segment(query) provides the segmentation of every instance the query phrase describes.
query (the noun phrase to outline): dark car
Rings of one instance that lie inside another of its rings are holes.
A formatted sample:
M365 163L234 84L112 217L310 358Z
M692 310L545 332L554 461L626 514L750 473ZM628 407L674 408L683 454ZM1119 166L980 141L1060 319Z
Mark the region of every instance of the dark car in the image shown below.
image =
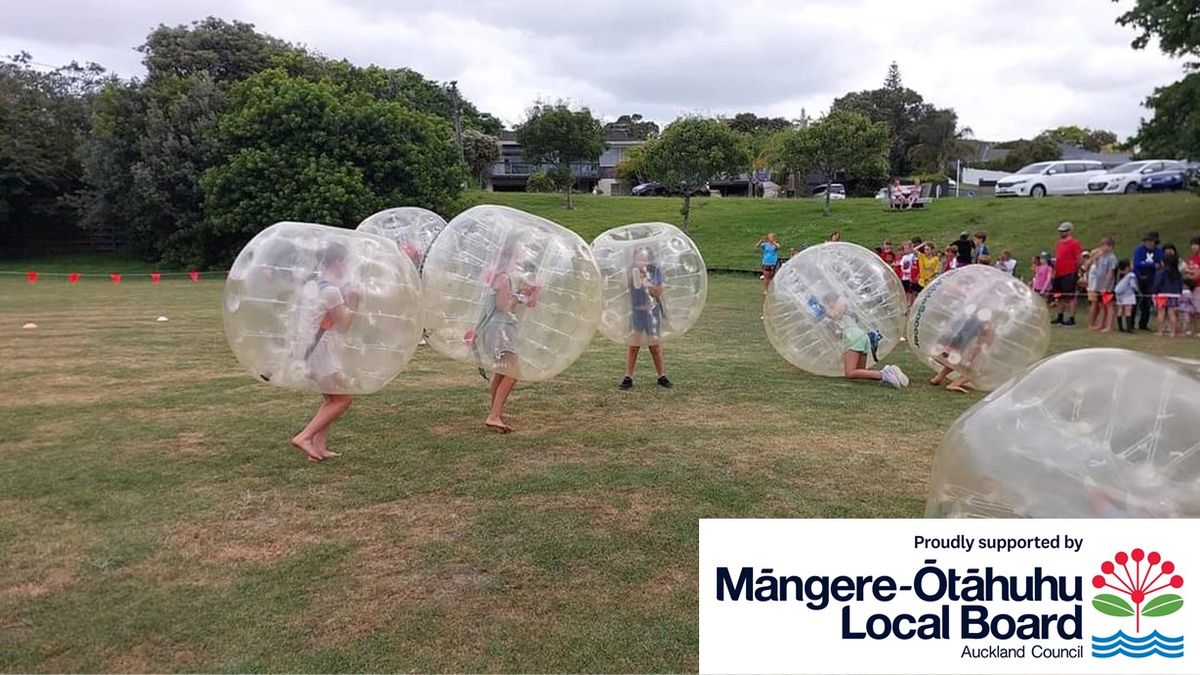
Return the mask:
M1139 188L1143 191L1158 191L1183 189L1188 186L1189 172L1187 168L1181 167L1151 173L1143 176L1139 182Z
M654 181L635 186L631 191L632 196L655 196L682 195L683 191L677 188L670 188ZM691 191L691 196L709 196L710 192L707 186L700 186Z

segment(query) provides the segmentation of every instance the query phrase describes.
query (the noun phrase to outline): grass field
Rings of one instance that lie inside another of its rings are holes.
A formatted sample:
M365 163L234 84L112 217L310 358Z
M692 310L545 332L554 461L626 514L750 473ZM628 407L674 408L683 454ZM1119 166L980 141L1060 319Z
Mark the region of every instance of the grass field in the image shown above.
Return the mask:
M675 390L655 388L647 364L634 391L617 391L624 349L599 339L574 366L550 383L519 387L510 405L517 433L501 438L482 429L486 387L471 368L421 349L411 369L379 394L359 399L330 442L345 455L313 467L286 443L310 413L316 397L259 385L238 368L222 338L219 281L84 280L74 287L50 277L31 285L16 277L0 278L0 431L7 444L0 458L0 671L677 671L697 668L697 519L705 517L909 517L921 515L933 450L946 426L976 400L919 384L905 391L804 375L784 363L767 344L760 319L761 287L749 276L713 275L708 306L698 326L666 352ZM1177 355L1200 354L1200 340L1169 340L1062 329L1054 333L1053 351L1104 344ZM903 349L893 359L918 377L924 372ZM588 215L593 200L583 200L572 218ZM727 264L744 263L740 250L730 252ZM700 232L717 231L717 223L700 221ZM101 260L97 271L121 261Z

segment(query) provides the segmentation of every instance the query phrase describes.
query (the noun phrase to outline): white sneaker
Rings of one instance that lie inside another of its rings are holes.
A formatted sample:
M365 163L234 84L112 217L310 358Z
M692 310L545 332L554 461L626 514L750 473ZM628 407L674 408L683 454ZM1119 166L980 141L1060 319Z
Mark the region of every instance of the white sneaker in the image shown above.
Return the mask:
M906 387L909 386L910 381L908 376L901 370L899 366L891 365L890 367L902 387Z
M884 367L880 370L881 376L881 381L888 386L899 389L908 386L909 381L907 376L896 366L889 365Z

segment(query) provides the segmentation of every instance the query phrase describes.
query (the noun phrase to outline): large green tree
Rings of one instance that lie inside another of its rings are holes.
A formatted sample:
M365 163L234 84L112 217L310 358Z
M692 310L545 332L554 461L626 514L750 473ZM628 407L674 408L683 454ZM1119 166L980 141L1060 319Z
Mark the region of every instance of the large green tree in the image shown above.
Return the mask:
M46 225L71 225L77 220L75 205L83 183L83 170L78 158L78 145L87 128L92 102L106 79L102 68L94 64L80 65L75 63L48 71L33 66L30 54L22 53L0 64L0 243L5 251L20 252L35 230Z
M912 165L910 150L919 143L918 130L925 117L934 111L934 107L926 102L919 93L903 85L898 66L893 62L890 67L883 86L877 89L849 93L835 100L832 106L832 111L847 111L859 113L873 121L886 123L890 135L889 158L890 171L894 175L905 175L911 173Z
M743 111L724 121L736 131L748 134L764 134L768 135L789 129L793 126L792 122L785 118L774 118L760 117L753 113Z
M1113 145L1117 140L1117 136L1111 131L1100 129L1094 129L1072 125L1066 125L1043 131L1040 135L1056 143L1065 143L1077 146L1089 151L1096 152L1102 151L1105 147Z
M909 151L909 156L918 170L933 173L945 173L954 161L971 158L975 150L966 140L971 134L970 128L959 127L956 113L948 108L931 112L920 122L916 130L916 143Z
M683 201L681 210L684 231L689 227L692 195L705 187L710 180L725 175L735 175L747 169L750 158L744 139L721 120L701 117L683 117L668 125L659 137L647 143L643 148L641 161L647 177L681 193Z
M566 208L573 209L572 192L574 181L571 164L595 162L605 150L603 127L587 107L574 110L565 102L548 103L539 101L528 110L525 121L516 128L516 135L527 161L554 165L552 176L558 186L566 192Z
M649 120L645 120L641 114L634 113L621 115L614 121L604 125L604 133L615 132L623 132L633 139L640 140L648 140L657 136L661 132L658 124Z
M220 120L220 142L231 151L224 161L206 171L203 177L206 222L216 259L206 262L228 261L246 239L276 220L300 220L352 227L366 214L396 205L414 205L445 213L458 196L465 176L448 122L435 116L415 111L398 102L379 100L367 93L349 91L327 80L317 82L291 75L282 69L270 69L237 84L229 91L229 105Z
M847 177L862 179L881 179L887 175L889 138L887 126L881 122L874 122L866 116L855 112L834 109L823 118L805 128L786 133L779 141L778 158L781 169L803 175L812 172L820 172L828 182ZM830 205L827 189L823 212L828 213Z
M471 175L478 183L478 187L482 189L488 189L490 183L493 164L498 161L501 155L501 151L498 138L494 136L472 129L466 129L463 134L463 148L464 158Z
M1200 72L1193 72L1176 83L1155 89L1144 105L1154 113L1150 120L1144 120L1129 144L1139 146L1142 154L1167 157L1200 157ZM1131 44L1136 49L1144 49L1154 38L1165 53L1174 57L1200 59L1200 0L1136 0L1133 7L1117 18L1119 24L1135 28L1139 32ZM1192 60L1186 65L1190 70L1200 71L1200 61Z

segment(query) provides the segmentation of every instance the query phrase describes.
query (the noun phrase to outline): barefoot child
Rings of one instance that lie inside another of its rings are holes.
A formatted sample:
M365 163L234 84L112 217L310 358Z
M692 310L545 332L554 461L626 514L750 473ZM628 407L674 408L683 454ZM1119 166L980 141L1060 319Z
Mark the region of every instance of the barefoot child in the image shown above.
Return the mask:
M359 302L357 293L347 289L344 280L349 254L342 244L330 243L318 253L317 269L301 290L300 313L301 339L297 346L309 379L322 390L323 401L307 426L292 439L292 445L305 454L311 463L338 456L327 447L327 438L330 426L347 411L352 402L352 396L342 393L346 388L346 381L342 372L340 336L349 329Z
M757 249L761 249L761 264L762 278L764 282L764 293L766 293L772 279L778 266L778 255L779 245L773 232L759 240L755 247Z
M629 273L629 293L631 301L631 335L627 352L626 373L618 388L625 390L633 388L633 377L641 345L647 344L658 378L657 383L666 389L673 386L667 376L660 342L662 321L665 315L662 301L663 279L661 270L656 263L654 252L650 247L641 247L635 251Z
M934 359L943 369L929 382L936 386L945 382L951 373L958 373L958 377L947 384L946 390L966 393L970 390L974 362L984 348L994 342L994 329L991 310L983 307L951 326L946 339L940 340Z
M1138 283L1137 276L1133 273L1130 259L1119 260L1117 276L1121 279L1115 286L1114 293L1117 306L1117 326L1119 331L1131 333L1135 331L1133 324L1133 309L1137 302Z
M1179 311L1178 310L1183 288L1183 274L1180 267L1177 249L1172 245L1163 246L1162 267L1156 273L1153 289L1159 312L1157 335L1175 337Z
M1091 259L1088 272L1089 329L1104 332L1111 332L1114 317L1113 296L1116 281L1115 277L1118 260L1113 252L1114 242L1113 237L1104 237Z
M509 245L502 251L496 268L486 280L488 287L484 312L475 328L469 331L464 339L473 351L482 377L487 378L487 371L491 370L489 411L484 423L487 428L502 433L514 431L503 419L504 408L508 398L517 383L518 361L517 347L518 307L523 304L531 308L536 307L540 290L537 286L518 281L514 262L515 246Z

